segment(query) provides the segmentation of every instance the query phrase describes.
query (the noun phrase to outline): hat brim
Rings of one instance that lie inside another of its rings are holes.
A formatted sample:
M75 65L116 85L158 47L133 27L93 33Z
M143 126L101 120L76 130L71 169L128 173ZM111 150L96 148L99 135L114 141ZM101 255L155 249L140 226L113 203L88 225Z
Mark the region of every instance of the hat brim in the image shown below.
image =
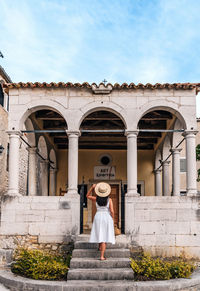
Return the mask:
M101 197L105 197L109 196L111 192L111 188L109 184L107 183L103 183L106 184L107 188L107 191L105 193L99 192L98 187L99 189L99 185L103 182L99 183L95 186L95 192L97 196Z

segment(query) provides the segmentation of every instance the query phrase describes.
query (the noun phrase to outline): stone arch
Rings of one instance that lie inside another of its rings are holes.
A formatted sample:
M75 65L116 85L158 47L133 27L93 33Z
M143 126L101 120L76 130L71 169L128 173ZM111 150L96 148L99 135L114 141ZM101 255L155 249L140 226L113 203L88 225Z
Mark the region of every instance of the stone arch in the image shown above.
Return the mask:
M35 133L26 133L25 135L29 144L31 147L35 147L36 143ZM24 125L26 131L27 130L34 130L34 127L32 122L30 118L27 118Z
M137 127L140 120L144 115L152 111L156 110L160 110L167 111L171 113L177 117L181 122L183 126L183 130L187 128L187 124L191 124L189 122L178 109L175 108L174 103L162 100L161 102L163 102L160 105L158 101L156 101L150 102L144 106L143 105L140 109L141 114L136 116L136 121Z
M155 157L155 169L156 169L161 165L160 160L162 160L162 157L160 149L159 148L156 152Z
M44 104L44 101L40 100L36 100L34 101L30 101L32 102L28 103L21 115L19 116L18 120L15 120L15 126L16 124L15 130L21 130L23 127L23 125L27 118L33 113L40 110L45 110L45 109L54 111L61 115L65 120L66 124L68 125L68 124L66 116L66 108L65 108L60 104L51 100L48 100L48 104Z
M162 149L162 159L165 160L170 153L171 145L170 139L168 135L165 137L165 138Z
M48 153L47 146L44 136L40 136L38 142L38 150L40 155L45 159L49 158L48 157Z
M57 167L57 163L56 154L54 149L51 149L49 154L49 158L52 163L53 168L56 168Z
M107 111L111 112L116 115L121 119L124 124L124 127L127 128L127 120L125 113L123 112L123 108L115 104L111 103L112 104L108 103L106 105L102 106L102 104L97 105L96 101L91 104L89 104L83 108L82 109L82 114L78 121L78 128L80 128L81 124L85 118L85 117L94 112L99 111Z
M173 132L172 139L172 147L174 148L179 144L182 139L183 139L182 134L181 132ZM174 130L178 130L183 128L182 125L181 121L178 118L175 122L174 126Z
M47 162L48 156L48 151L46 142L44 136L40 136L38 142L38 150L41 157L38 157L38 170L37 177L38 175L37 181L37 185L38 191L39 196L47 196L48 194L48 160Z

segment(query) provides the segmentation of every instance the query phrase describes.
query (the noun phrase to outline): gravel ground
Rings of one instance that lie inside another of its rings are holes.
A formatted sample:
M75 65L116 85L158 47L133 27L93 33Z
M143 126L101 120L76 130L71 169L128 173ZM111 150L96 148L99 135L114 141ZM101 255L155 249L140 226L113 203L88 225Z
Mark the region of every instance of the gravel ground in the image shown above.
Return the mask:
M11 289L6 288L4 285L0 284L0 291L9 291Z

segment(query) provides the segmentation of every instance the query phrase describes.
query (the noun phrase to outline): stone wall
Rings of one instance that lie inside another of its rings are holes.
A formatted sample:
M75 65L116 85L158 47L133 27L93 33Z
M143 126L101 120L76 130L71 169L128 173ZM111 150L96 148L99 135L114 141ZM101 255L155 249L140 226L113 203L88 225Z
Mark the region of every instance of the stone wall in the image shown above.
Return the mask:
M8 128L8 113L0 104L0 146L1 144L4 148L3 152L4 153L0 154L0 196L4 194L7 190L8 182L7 161L7 152L8 136L6 132L6 131Z
M171 256L178 256L183 255L187 257L200 258L200 197L152 197L126 197L126 217L125 223L127 238L127 242L131 241L134 248L138 247L138 250L141 246L145 251L149 251L152 255ZM63 197L47 196L21 197L12 197L6 196L2 204L0 234L1 240L0 247L5 248L14 248L14 246L19 244L33 247L51 249L53 252L59 250L61 246L67 245L75 240L77 234L79 234L79 225L80 221L79 212L79 195L67 195Z
M182 197L126 197L126 207L125 212L126 218L125 222L126 232L129 235L134 246L141 246L144 250L149 252L153 255L172 256L178 256L182 254L187 257L193 257L200 258L200 197L188 197L184 196Z
M20 245L29 246L37 248L45 248L55 251L59 249L61 245L67 245L74 240L75 236L79 234L80 214L79 208L80 204L79 195L69 195L64 197L46 196L24 196L18 197L4 196L4 201L2 201L1 210L1 217L0 236L1 240L0 244L0 248L15 248L15 246Z

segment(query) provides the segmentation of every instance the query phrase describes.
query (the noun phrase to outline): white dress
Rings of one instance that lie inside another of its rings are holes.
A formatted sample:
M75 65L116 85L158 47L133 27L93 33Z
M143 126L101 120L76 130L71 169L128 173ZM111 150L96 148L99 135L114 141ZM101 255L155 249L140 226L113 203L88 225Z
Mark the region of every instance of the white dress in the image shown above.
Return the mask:
M97 212L96 212L93 223L91 233L89 242L94 243L99 243L103 242L115 244L115 240L114 227L113 220L110 213L109 204L109 198L106 206L100 206L96 203Z

